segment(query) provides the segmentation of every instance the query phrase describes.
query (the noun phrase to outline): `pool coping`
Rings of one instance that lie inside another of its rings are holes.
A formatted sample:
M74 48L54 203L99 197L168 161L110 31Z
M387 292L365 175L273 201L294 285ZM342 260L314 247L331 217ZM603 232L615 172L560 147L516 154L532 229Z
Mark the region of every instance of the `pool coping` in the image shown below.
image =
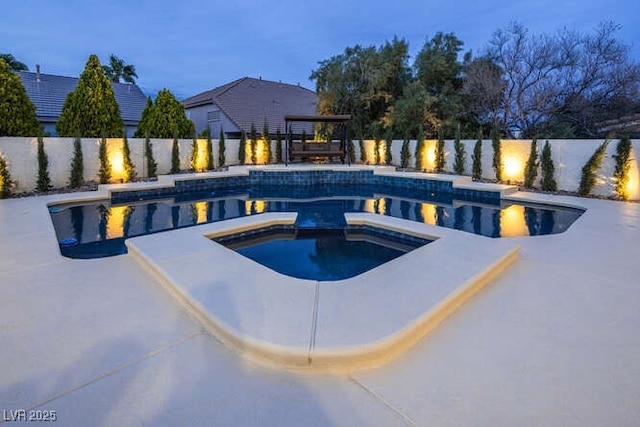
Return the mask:
M427 238L435 241L353 278L330 282L321 282L292 278L273 271L211 240L215 236L273 225L294 223L297 213L264 213L245 217L128 239L126 243L130 254L158 279L171 296L201 322L210 333L246 357L281 367L346 371L375 367L392 360L415 344L517 258L519 247L515 242L504 239L493 239L464 232L368 213L345 213L348 223L374 226ZM212 263L225 266L212 274Z

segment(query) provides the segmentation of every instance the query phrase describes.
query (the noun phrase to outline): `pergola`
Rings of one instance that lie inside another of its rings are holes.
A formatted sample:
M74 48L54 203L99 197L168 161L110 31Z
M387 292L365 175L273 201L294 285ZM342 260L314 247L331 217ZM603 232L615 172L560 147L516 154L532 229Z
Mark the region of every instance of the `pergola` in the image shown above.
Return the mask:
M350 166L350 157L348 139L348 128L346 125L351 118L351 115L285 115L286 147L285 165L288 165L292 158L297 157L305 158L318 157L340 157L343 163L345 158ZM342 134L339 142L327 141L293 141L292 124L297 122L310 123L315 123L338 124L342 126Z

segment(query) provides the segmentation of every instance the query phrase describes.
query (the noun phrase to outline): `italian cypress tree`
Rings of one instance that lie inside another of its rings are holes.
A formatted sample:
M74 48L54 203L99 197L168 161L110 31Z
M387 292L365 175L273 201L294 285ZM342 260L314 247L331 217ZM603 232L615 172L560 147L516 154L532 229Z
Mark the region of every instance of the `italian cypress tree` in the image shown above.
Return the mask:
M10 173L7 162L4 157L0 154L0 199L7 198L11 196L11 186L12 182Z
M483 140L482 129L479 127L477 140L474 146L474 150L472 156L472 176L474 180L478 180L482 179L482 146Z
M252 122L250 131L251 149L251 163L255 165L256 163L257 165L257 153L258 149L257 132Z
M416 141L415 154L415 169L422 172L424 165L423 166L424 145L424 133L422 125L419 125Z
M177 130L173 139L171 155L171 165L170 174L176 174L180 172L179 144L177 134Z
M84 180L83 176L84 172L83 157L81 142L81 138L77 137L74 140L74 148L71 166L71 171L69 181L69 186L72 188L78 188L84 184Z
M140 138L144 137L149 134L150 118L152 112L153 106L153 102L150 96L148 96L146 105L141 115L141 118L137 126L136 131L134 135L135 138Z
M503 166L502 161L501 142L499 132L497 126L493 126L491 133L492 144L493 152L493 160L492 164L495 174L496 179L501 182L502 178Z
M380 140L379 136L376 136L374 140L374 164L379 165L380 163L380 155L379 151L380 151L381 140Z
M435 155L436 159L435 164L435 171L439 173L444 172L445 162L444 142L443 131L441 127L438 131L438 138L436 146Z
M107 79L96 55L91 55L80 77L76 89L68 94L64 103L60 117L56 125L57 132L60 136L103 137L120 137L124 124L121 117L119 107L116 101L111 82Z
M147 171L147 175L149 178L153 178L157 176L157 164L154 159L153 150L153 146L148 135L145 138L145 149L144 147L145 154Z
M613 156L616 162L614 175L615 183L615 190L617 195L623 200L628 199L629 195L627 187L629 180L629 173L631 165L631 142L628 135L624 135L617 144L616 149L616 154Z
M402 147L401 150L401 165L400 165L402 169L405 169L409 167L410 155L409 143L410 143L409 137L410 136L406 135L403 141Z
M391 148L392 148L393 135L391 129L392 128L389 128L386 133L385 144L385 156L384 163L388 165L392 165L392 152Z
M111 178L111 165L108 156L107 147L107 143L106 138L100 138L99 149L99 160L100 166L98 175L100 184L104 184L108 183Z
M279 126L276 131L276 148L275 159L276 163L281 163L283 162L282 151L282 136Z
M538 162L537 143L537 138L534 137L531 144L529 157L525 166L524 175L524 184L525 188L533 188L537 176L539 164Z
M226 162L225 151L226 150L225 143L225 138L223 130L221 126L219 137L219 144L218 148L219 154L219 167L221 167L225 166Z
M206 141L206 154L207 158L206 165L206 170L210 171L211 170L215 169L213 150L213 146L211 137L211 133L209 129L207 128L205 133Z
M596 184L597 172L601 165L604 158L605 152L609 142L608 140L600 145L582 169L581 180L579 186L578 193L583 196L588 195Z
M462 144L461 140L460 123L457 123L455 134L454 145L455 156L454 165L454 173L461 175L465 173L465 162L466 152L464 144Z
M126 133L126 128L123 132L123 158L124 178L124 182L130 182L136 179L137 175L135 169L135 165L132 164L130 149Z
M269 130L267 121L265 120L263 127L262 140L264 144L264 149L266 161L264 162L267 164L271 163L271 155L272 157L271 148L271 139L269 134Z
M42 128L36 117L36 108L29 98L19 76L13 73L8 65L4 60L0 58L0 137L5 136L36 136L42 134Z
M40 192L46 192L52 189L48 167L48 156L46 152L45 153L43 138L38 136L37 151L38 170L38 174L37 185L36 190Z
M349 162L351 163L355 163L356 160L355 145L350 135L348 136L348 140L347 142L349 146Z
M196 138L193 138L192 145L192 147L190 159L190 170L194 172L198 172L199 155L198 150L198 143Z
M557 191L557 184L554 176L555 168L553 163L551 151L549 141L546 141L541 153L541 158L540 162L541 166L541 189L544 191Z
M246 135L244 131L241 131L241 135L239 145L238 157L240 165L244 165L246 161Z
M359 141L360 159L360 161L364 164L368 163L367 162L367 155L366 151L362 137L361 138Z

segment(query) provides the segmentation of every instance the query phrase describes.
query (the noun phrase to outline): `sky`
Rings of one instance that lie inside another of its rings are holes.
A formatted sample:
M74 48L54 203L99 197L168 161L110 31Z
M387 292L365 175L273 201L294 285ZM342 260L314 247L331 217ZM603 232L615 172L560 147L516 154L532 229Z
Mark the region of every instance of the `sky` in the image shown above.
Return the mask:
M138 76L137 83L145 93L153 95L166 87L180 100L246 76L316 88L309 77L320 61L343 52L345 48L358 44L379 46L396 35L408 42L412 58L437 31L452 32L464 43L464 50L481 53L495 31L516 20L535 34L552 34L563 28L592 33L601 21L613 21L622 26L617 38L631 47L631 57L640 63L640 7L637 0L477 0L473 1L429 0L362 1L328 0L309 2L302 0L204 0L2 0L0 11L0 53L11 53L33 71L38 63L43 73L78 77L91 53L96 53L104 65L112 53L135 66Z

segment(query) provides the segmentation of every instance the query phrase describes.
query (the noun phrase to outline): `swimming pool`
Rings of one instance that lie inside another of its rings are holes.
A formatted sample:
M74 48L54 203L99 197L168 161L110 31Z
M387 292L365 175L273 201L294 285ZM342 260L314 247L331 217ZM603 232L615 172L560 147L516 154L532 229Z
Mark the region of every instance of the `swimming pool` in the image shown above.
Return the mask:
M450 181L411 178L401 176L377 175L370 171L313 171L271 172L251 169L247 174L222 177L176 181L175 186L169 187L111 192L111 198L98 201L52 205L49 209L62 255L72 258L93 258L117 255L127 253L124 242L127 238L268 212L298 212L297 227L302 228L341 228L345 227L344 212L369 212L444 227L495 238L504 237L545 235L564 232L584 211L580 209L556 206L531 204L502 200L499 191L455 188Z

